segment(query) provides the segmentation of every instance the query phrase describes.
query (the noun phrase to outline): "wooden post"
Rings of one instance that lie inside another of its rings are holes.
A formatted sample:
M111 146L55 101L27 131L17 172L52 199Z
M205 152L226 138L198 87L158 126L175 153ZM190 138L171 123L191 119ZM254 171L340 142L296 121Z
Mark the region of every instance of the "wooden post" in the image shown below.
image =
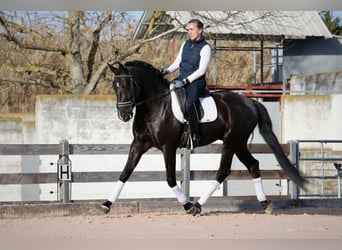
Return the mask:
M216 86L217 84L217 44L216 39L214 39L214 43L213 58L213 85Z
M59 200L60 200L64 203L68 203L70 202L71 184L72 179L71 172L71 162L69 159L69 144L67 140L64 140L60 141L60 152L59 159L57 163L58 183L60 192L59 193Z
M190 196L190 150L187 148L183 148L181 155L181 170L183 174L183 179L181 183L181 188L185 195L189 198Z

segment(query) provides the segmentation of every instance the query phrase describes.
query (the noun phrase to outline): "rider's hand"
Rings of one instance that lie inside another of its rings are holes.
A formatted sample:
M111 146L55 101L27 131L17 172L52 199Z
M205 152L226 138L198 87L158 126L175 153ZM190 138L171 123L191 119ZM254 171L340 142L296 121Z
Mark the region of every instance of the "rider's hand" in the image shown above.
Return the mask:
M175 88L180 88L184 86L184 85L183 81L177 80L173 80L172 83L173 83Z

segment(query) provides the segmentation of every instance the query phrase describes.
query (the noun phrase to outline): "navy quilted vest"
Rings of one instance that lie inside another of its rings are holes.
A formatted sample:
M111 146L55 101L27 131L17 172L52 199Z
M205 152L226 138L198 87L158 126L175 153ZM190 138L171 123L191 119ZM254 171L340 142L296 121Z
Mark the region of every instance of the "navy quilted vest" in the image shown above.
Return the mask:
M191 41L190 39L186 41L183 47L181 64L180 65L180 75L176 78L180 80L181 80L185 78L191 74L197 69L198 69L200 61L200 52L203 47L207 44L208 44L204 39L202 36L199 40L195 41ZM199 79L205 79L205 74L198 78Z

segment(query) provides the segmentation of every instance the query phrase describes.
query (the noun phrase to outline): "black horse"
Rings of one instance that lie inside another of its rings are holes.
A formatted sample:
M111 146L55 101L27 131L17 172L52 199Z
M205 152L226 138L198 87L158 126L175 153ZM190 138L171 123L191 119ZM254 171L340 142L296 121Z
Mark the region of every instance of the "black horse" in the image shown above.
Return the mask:
M176 162L176 150L180 145L184 125L176 119L172 112L169 83L155 67L145 62L139 61L131 61L124 64L118 63L117 67L109 65L110 69L115 75L113 86L117 96L117 106L119 118L127 123L133 116L133 110L135 106L135 113L133 125L133 132L134 138L130 148L127 162L108 200L102 204L102 208L105 212L109 212L111 205L119 196L124 184L128 180L143 154L153 146L162 151L165 163L167 183L174 192L178 200L183 206L187 213L195 215L201 213L201 207L219 186L230 174L233 155L236 154L238 158L247 168L253 179L258 200L266 212L272 212L273 204L267 200L263 190L258 161L252 156L246 145L250 136L258 123L261 134L274 153L279 163L289 178L302 188L305 183L299 172L289 161L272 130L272 124L268 112L261 103L230 91L220 91L211 93L217 106L218 118L212 122L200 124L201 141L199 146L207 145L217 140L222 140L222 149L220 165L217 171L216 178L196 203L191 203L177 185L175 168Z

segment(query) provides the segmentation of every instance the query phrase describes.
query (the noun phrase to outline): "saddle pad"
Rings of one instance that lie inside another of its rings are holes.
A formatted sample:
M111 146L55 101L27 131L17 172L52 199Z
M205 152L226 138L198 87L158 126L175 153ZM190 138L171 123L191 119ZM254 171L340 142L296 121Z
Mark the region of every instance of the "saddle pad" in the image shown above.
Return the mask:
M204 112L203 118L198 122L202 123L211 122L216 120L217 116L217 110L215 102L213 98L214 97L208 96L210 97L200 97L199 99ZM184 123L184 116L179 105L179 103L176 95L174 91L171 91L174 89L174 85L172 83L170 84L171 98L172 110L174 115L179 122Z

